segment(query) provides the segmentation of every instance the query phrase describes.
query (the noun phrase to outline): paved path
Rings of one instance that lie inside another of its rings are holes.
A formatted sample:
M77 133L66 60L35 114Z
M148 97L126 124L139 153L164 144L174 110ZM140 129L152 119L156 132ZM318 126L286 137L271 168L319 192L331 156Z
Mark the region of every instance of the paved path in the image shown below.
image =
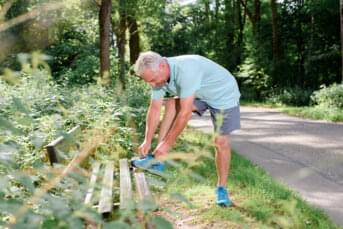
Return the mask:
M242 129L235 132L232 137L232 145L239 153L265 169L269 174L279 181L286 184L292 189L296 191L306 200L314 205L324 209L331 218L338 224L343 225L343 124L336 124L323 121L312 121L288 116L271 109L247 107L241 107L241 119ZM208 112L201 118L194 116L188 124L205 132L212 132L212 126Z

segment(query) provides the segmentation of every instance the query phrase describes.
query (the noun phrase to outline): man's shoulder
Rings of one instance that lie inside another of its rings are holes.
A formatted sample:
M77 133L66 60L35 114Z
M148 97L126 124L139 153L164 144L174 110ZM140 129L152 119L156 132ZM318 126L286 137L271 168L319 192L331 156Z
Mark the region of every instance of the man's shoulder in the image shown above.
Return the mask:
M197 60L206 59L208 58L195 54L185 54L187 55L182 55L171 57L166 58L169 60L176 61L180 61L183 62L181 61L193 60Z

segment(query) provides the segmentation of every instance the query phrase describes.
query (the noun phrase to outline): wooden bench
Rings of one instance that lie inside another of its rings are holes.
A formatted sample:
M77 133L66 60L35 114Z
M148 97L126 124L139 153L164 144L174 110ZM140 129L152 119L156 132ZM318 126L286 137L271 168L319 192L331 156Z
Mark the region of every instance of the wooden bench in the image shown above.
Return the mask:
M134 199L133 192L133 187L131 179L131 173L129 167L129 163L127 159L120 159L119 163L120 165L120 209L124 209L128 208L132 204ZM132 170L133 175L135 182L135 188L137 193L138 199L138 200L142 201L143 200L154 201L144 172L136 170Z
M99 213L106 217L112 212L113 206L113 192L114 170L114 163L115 162L111 161L104 163L97 161L95 161L92 166L91 176L90 174L89 188L85 194L85 198L84 203L88 205L95 206L97 207ZM80 126L76 126L69 131L68 131L66 135L60 136L51 142L46 146L47 155L50 162L51 166L62 163L67 164L71 162L73 158L77 157L81 150L80 145L80 140L82 136ZM97 194L97 189L100 189L100 194Z
M81 134L81 130L80 126L75 126L75 127L68 131L66 135L62 136L60 136L51 142L45 147L47 152L48 158L51 165L52 166L56 163L63 163L64 160L68 160L66 153L67 153L72 150L78 152L80 151L80 144L78 140L78 138Z
M113 203L114 191L114 180L115 174L113 161L105 162L94 161L91 168L88 188L85 194L84 203L89 206L96 207L99 213L105 217L109 216L113 210L115 206L119 205L120 210L131 209L135 208L135 199L142 201L146 200L154 202L144 171L132 170L130 168L129 160L125 158L119 160L120 203ZM46 146L47 153L51 166L63 163L68 163L81 152L79 140L81 136L81 130L79 126L77 126L68 131L66 135L58 137ZM91 222L86 222L87 228L96 228L96 225ZM133 183L131 177L133 177L135 183ZM148 228L152 227L148 225L144 226ZM70 151L74 151L74 153L67 153ZM136 190L136 194L135 196L134 190Z

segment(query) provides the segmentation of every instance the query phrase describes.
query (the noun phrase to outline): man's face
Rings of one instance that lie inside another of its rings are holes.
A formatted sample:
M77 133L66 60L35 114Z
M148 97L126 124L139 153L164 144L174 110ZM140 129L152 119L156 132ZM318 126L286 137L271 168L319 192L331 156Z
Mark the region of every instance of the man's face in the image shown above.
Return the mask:
M166 78L163 70L160 65L160 67L155 71L150 70L152 69L146 69L144 70L142 76L141 74L141 78L151 86L154 87L162 87L166 82Z

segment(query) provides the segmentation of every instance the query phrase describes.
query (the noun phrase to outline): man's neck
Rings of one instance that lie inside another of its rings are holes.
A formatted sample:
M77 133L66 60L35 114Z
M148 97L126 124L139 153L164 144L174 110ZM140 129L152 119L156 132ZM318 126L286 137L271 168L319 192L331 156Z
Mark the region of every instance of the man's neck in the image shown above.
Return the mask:
M169 83L170 81L170 66L166 58L164 58L164 61L167 67L167 73L169 74L166 74L167 80L166 78L166 83Z

